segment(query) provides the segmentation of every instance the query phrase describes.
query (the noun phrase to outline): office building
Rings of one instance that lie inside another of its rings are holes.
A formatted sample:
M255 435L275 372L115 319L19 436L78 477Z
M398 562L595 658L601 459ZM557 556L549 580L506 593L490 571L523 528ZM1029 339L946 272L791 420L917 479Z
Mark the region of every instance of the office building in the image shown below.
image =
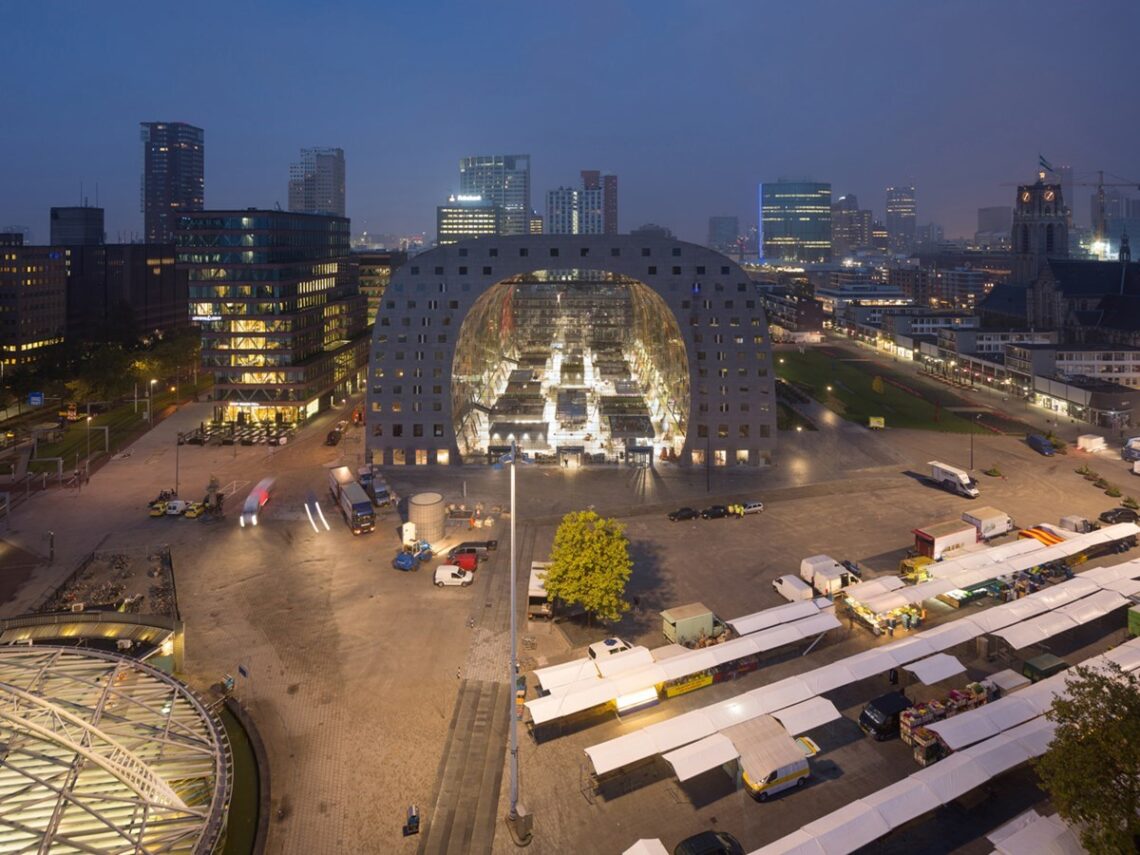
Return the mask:
M181 216L177 233L177 263L189 271L190 318L202 329L202 367L215 377L215 418L226 421L269 423L300 423L359 388L367 355L366 304L348 262L350 233L348 219L279 211L250 209L208 211Z
M617 187L616 176L604 175L597 171L581 171L581 188L563 187L547 192L547 206L544 226L546 234L616 234L617 222Z
M299 162L291 164L288 188L288 205L290 211L303 213L345 217L345 161L343 149L337 148L303 148Z
M492 202L480 196L451 195L447 204L437 207L437 245L446 245L469 239L501 234L503 215L501 208Z
M204 130L185 123L148 122L140 124L143 147L142 203L145 239L149 243L172 243L178 217L183 213L202 210L204 206Z
M61 247L16 245L0 247L0 360L5 371L22 366L37 366L54 357L65 336L67 276L65 252Z
M84 207L52 207L50 211L50 224L51 246L96 246L104 243L104 209L97 207Z
M587 226L590 230L582 233L615 235L619 233L618 220L618 177L613 174L604 174L596 170L583 170L581 174L583 189L588 195L584 200L584 206L591 211L587 221ZM596 216L601 222L595 222ZM594 197L594 193L600 194Z
M764 184L760 185L761 258L765 261L803 264L829 262L831 258L831 183L781 180Z
M187 271L175 264L175 245L131 244L108 244L66 247L67 273L67 338L89 342L111 341L132 345L145 336L177 330L189 326Z
M915 186L906 186L888 187L886 191L886 227L889 237L891 252L906 254L911 251L915 243L917 210Z
M711 216L708 222L708 232L707 247L726 254L737 251L737 243L739 236L739 219L734 216Z
M832 206L832 255L834 259L841 259L857 251L871 248L872 211L859 208L857 197L853 194L847 194L838 198Z
M528 233L534 235L541 235L544 231L544 217L536 211L532 211L528 219Z
M922 225L917 225L915 235L915 246L928 250L936 248L944 241L944 231L941 225L934 223L930 223Z
M355 252L352 257L352 262L356 265L360 292L365 297L367 308L367 323L370 327L375 321L382 298L387 289L393 270L407 261L407 253L395 250L389 251L370 251Z
M500 233L504 235L528 234L531 210L530 155L487 155L466 157L460 160L460 175L459 196L477 196L501 209Z

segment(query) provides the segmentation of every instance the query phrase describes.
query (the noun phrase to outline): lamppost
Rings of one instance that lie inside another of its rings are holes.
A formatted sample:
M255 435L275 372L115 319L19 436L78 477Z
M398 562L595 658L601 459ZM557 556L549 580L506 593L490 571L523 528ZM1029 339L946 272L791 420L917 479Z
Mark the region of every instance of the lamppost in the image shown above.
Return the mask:
M87 473L89 474L90 453L90 448L91 426L92 416L88 415L86 418L86 435L87 452L85 468Z
M518 452L517 443L512 439L510 455L510 539L511 543L510 564L510 650L509 679L511 704L510 721L510 773L508 826L516 842L522 845L530 843L532 832L525 811L519 803L517 709L517 605L516 598L517 576L516 549L516 478L515 474Z
M158 381L155 379L150 379L148 387L148 425L153 425L153 393L155 385Z
M974 429L971 429L969 436L970 436L970 463L969 468L973 471L974 465ZM981 414L977 413L974 418L975 427L980 423Z
M176 463L175 470L175 477L174 494L177 498L179 491L179 458L180 448L183 438L183 433L178 433L176 439L176 454L175 459Z

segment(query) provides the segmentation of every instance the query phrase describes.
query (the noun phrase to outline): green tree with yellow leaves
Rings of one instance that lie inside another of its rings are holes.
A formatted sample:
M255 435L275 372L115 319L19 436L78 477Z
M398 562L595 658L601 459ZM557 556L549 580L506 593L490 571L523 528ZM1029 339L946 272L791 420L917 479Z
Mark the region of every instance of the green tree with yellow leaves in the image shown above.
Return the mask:
M631 606L623 597L632 569L632 561L629 554L629 543L622 525L615 520L601 517L592 510L569 513L565 515L555 534L550 566L543 582L550 601L560 600L571 605L581 605L589 615L605 621L617 621Z

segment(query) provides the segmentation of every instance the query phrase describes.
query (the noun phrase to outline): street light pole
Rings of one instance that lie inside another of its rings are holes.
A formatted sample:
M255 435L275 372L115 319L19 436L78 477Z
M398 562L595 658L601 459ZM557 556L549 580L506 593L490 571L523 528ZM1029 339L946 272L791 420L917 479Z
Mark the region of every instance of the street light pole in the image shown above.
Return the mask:
M148 385L148 425L153 425L153 393L154 387L157 382L157 379L151 379Z
M519 801L517 676L517 605L516 598L517 576L516 531L516 469L518 453L517 443L512 440L510 459L511 464L510 487L510 540L511 544L510 565L510 656L509 671L511 708L510 713L510 767L508 827L517 845L526 845L530 843L532 836L528 822L524 820L525 812Z
M177 497L179 493L179 462L180 446L182 443L182 434L178 433L176 440L176 458L174 494Z
M90 461L91 422L92 418L89 414L86 418L87 435L86 438L87 451L85 468L87 473L89 473Z

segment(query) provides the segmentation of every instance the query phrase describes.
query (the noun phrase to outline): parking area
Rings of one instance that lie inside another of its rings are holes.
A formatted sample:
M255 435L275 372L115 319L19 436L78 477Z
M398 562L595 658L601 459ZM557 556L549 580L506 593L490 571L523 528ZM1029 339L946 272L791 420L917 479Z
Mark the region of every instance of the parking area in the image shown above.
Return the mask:
M431 569L404 574L391 568L400 520L392 510L379 512L376 532L354 537L328 500L325 465L362 463L362 431L349 426L337 447L325 446L326 433L348 413L327 413L285 446L177 446L176 435L194 428L207 410L187 407L138 442L81 488L37 497L14 514L9 541L46 559L3 612L20 613L91 550L120 551L131 544L169 544L186 631L187 679L202 689L243 668L235 689L261 729L274 777L270 851L415 851L419 841L399 836L407 805L432 806L461 687L469 679L507 682L506 578L509 568L508 526L502 519L477 535L501 543L468 587L434 587ZM546 559L561 514L590 506L625 523L635 558L629 595L638 605L617 627L524 624L522 655L535 666L575 657L587 643L612 633L653 647L661 643L659 610L699 600L725 619L779 604L770 580L798 569L801 558L821 552L857 561L872 574L892 571L922 524L957 518L974 503L999 507L1023 526L1073 513L1094 516L1114 503L1072 471L1086 459L1104 471L1124 464L1110 453L1097 462L1075 455L1043 459L1014 437L974 437L976 468L997 464L1003 477L981 477L981 497L971 503L920 481L927 460L967 464L969 436L899 431L873 434L849 423L785 438L776 467L760 472L620 468L565 470L520 465L517 476L520 576L533 560ZM786 656L737 682L704 689L625 719L540 744L524 737L520 751L523 802L536 816L536 851L616 852L641 836L662 837L668 844L705 827L726 827L752 847L914 767L893 745L870 746L841 721L818 736L831 772L801 792L763 807L732 788L726 775L706 775L684 790L666 776L612 798L587 797L584 746L876 642L868 633L846 627L804 659ZM505 507L509 504L509 474L506 469L411 467L385 472L399 496L437 490L449 501ZM228 493L222 522L147 516L146 503L178 477L184 497L199 499L212 475ZM766 511L738 518L669 522L670 509L749 501L763 500ZM239 529L236 512L251 486L270 474L277 480L257 529ZM331 527L313 530L303 509L307 497L319 497ZM458 519L440 547L476 536ZM514 848L500 823L492 847L503 853ZM55 564L46 564L47 531L54 533ZM505 795L489 811L504 813Z

